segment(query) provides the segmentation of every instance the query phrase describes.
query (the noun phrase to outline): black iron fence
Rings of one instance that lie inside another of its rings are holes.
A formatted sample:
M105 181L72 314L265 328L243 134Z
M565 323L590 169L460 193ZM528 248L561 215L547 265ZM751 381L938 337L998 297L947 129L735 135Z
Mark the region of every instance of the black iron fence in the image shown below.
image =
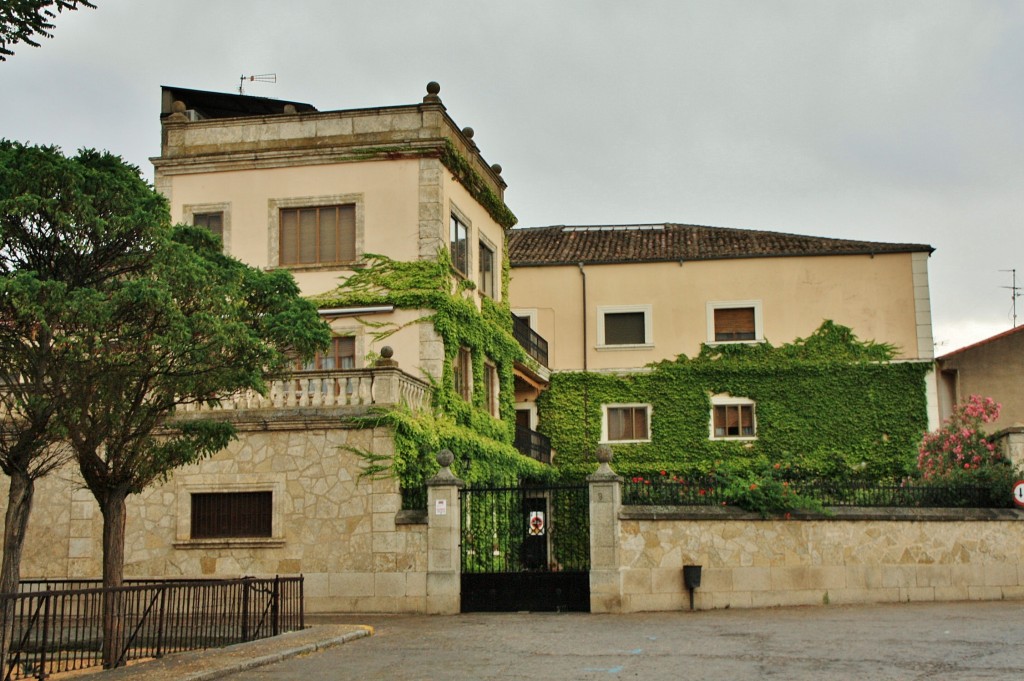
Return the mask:
M1003 489L995 485L982 485L945 481L931 483L917 480L889 481L846 479L794 479L786 482L792 492L814 500L827 507L982 508L1009 508L1014 506L1010 488ZM661 476L634 476L623 482L622 503L628 505L718 506L734 503L732 496L728 491L729 481L715 476L667 479Z
M95 580L25 581L19 594L0 594L0 653L6 651L3 680L30 678L43 679L53 674L101 666L120 666L129 661L160 657L169 653L227 645L269 637L304 627L303 577L247 578L229 580L138 580L118 589L103 589ZM112 625L107 628L113 640L104 641L104 614L114 614ZM112 663L104 660L104 647Z

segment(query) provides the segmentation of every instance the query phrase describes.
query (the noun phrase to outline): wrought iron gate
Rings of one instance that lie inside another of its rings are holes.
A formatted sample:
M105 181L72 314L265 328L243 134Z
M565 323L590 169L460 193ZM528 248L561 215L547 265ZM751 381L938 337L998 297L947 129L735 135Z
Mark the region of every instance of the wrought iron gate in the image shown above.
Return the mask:
M462 611L589 611L589 507L588 486L582 485L465 488L460 492L461 506Z

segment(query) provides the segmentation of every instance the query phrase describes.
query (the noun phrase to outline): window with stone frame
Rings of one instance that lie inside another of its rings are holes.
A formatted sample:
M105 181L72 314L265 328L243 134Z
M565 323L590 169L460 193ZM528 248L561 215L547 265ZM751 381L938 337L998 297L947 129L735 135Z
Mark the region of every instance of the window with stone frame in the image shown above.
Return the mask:
M223 228L224 218L223 212L219 211L215 212L193 213L193 225L199 227L205 228L215 234L223 240L224 234Z
M468 276L470 272L469 267L469 228L455 214L451 214L450 219L450 253L452 265L457 272L464 276Z
M305 207L281 208L279 216L279 264L283 266L350 263L356 260L356 229L354 204Z
M269 491L197 493L191 494L191 539L246 538L272 538L273 520L273 493Z
M465 400L468 402L472 400L472 354L470 349L465 347L460 347L453 361L453 374L456 392Z
M496 298L496 284L495 251L489 245L480 240L479 245L479 285L481 293L491 298Z

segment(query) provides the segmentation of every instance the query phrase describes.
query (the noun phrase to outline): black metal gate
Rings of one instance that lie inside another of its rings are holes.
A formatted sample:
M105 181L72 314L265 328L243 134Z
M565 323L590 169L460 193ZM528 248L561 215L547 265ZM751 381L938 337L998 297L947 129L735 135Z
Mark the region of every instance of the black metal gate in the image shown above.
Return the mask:
M462 611L564 611L589 612L589 500L587 484L578 485L465 488L460 493L461 507Z

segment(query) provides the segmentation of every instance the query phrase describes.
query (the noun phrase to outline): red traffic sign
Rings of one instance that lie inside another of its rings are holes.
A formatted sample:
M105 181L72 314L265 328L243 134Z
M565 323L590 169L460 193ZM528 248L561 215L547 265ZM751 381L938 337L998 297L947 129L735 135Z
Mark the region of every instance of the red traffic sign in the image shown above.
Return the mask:
M1024 507L1024 480L1018 481L1013 485L1013 496L1015 505L1019 507Z

